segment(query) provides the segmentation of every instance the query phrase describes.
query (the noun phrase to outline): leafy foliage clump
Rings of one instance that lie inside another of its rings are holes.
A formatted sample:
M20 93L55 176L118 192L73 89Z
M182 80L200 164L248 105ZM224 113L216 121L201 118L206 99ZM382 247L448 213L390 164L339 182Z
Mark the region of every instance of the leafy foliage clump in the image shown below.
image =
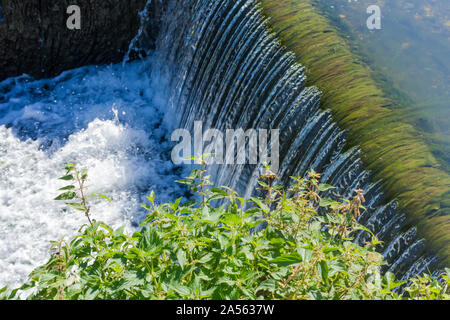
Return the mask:
M381 276L379 268L383 263L382 257L375 249L378 242L375 236L364 248L352 242L352 234L358 231L371 232L355 222L364 199L362 190L356 190L356 196L350 201L337 202L320 196L332 186L319 183L319 174L311 172L308 178L293 177L293 186L287 189L273 185L277 177L269 171L259 180L261 197L245 200L227 187L212 187L205 169L206 162L202 159L200 168L179 182L187 185L198 197L199 201L182 202L181 198L172 203L157 204L154 192L148 198L150 204L142 206L149 211L140 231L128 236L123 227L115 230L104 223L89 219L89 211L84 194L79 194L80 205L70 205L85 213L90 223L81 227L78 234L70 243L62 240L53 242L54 251L47 263L32 272L29 281L20 288L7 293L5 288L0 290L0 297L12 299L26 293L29 299L407 299L391 291L403 283L396 282L392 274ZM414 280L406 290L412 299L449 299L448 272L444 285L428 276ZM76 167L70 167L67 175L82 183Z

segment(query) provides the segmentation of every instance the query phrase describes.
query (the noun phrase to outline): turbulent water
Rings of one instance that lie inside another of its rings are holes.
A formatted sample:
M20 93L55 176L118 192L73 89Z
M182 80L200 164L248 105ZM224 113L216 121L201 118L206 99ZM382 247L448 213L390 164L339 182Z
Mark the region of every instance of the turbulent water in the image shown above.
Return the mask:
M57 78L37 81L25 76L7 80L0 83L0 285L15 285L24 280L31 270L48 259L49 241L72 235L86 222L84 215L65 209L64 205L53 200L57 195L57 189L65 185L56 179L65 173L61 170L67 163L78 163L89 169L89 191L103 193L112 197L112 204L100 200L92 206L92 217L115 226L126 225L130 231L136 228L144 214L138 207L151 190L155 190L162 202L171 200L181 193L173 183L180 174L170 161L166 136L168 121L164 121L164 113L161 108L166 100L162 98L164 89L161 77L154 83L150 77L148 62L104 67L88 67L66 72Z
M99 201L92 207L93 217L115 226L126 224L129 230L136 228L143 215L138 205L153 188L163 201L182 196L184 191L172 183L187 169L174 166L169 158L171 144L167 141L172 129L179 127L192 130L195 120L203 121L205 129L272 128L280 130L280 181L286 183L291 175L302 175L312 169L323 173L323 181L338 187L330 196L338 198L351 196L355 187L366 190L367 210L360 219L386 243L382 249L389 263L387 269L406 276L433 266L437 260L424 255L424 241L417 239L415 228L406 228L405 217L397 212L396 202L386 202L380 190L380 183L370 183L370 173L364 171L357 148L344 152L345 135L332 120L330 113L319 109L320 93L315 87L305 87L305 71L269 32L255 0L219 1L170 1L162 19L155 51L143 61L119 65L99 67L92 66L66 72L54 79L34 80L26 76L5 80L0 86L0 285L20 283L33 268L48 259L49 240L73 235L84 221L85 216L65 210L64 205L52 200L57 194L56 190L64 185L56 180L66 163L79 163L90 169L90 191L108 194L113 200L111 204ZM261 165L214 166L210 171L216 184L229 186L248 196L253 193L257 176L261 171ZM356 241L365 243L367 235L359 234Z

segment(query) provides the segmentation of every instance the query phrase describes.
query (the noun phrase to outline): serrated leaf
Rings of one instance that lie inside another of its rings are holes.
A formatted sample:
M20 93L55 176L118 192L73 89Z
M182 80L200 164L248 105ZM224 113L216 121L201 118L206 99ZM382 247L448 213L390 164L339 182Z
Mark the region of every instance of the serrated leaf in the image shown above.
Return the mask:
M93 300L97 297L100 292L99 288L97 287L93 287L95 288L89 288L84 295L83 299L86 300Z
M144 250L150 252L154 251L159 248L161 244L161 240L157 232L154 228L150 226L146 226L142 231L142 236L139 246Z
M180 284L170 284L168 287L178 293L182 297L190 295L191 292L189 288Z
M226 278L219 280L217 283L218 285L223 284L225 284L229 286L234 287L236 285L236 281L235 281L231 279Z
M205 264L212 260L214 256L212 253L208 253L197 261L201 264Z
M318 189L320 192L324 192L332 189L336 189L336 187L334 187L328 184L319 184Z
M279 265L277 266L282 266L284 267L293 265L298 264L302 262L302 258L298 253L295 253L291 254L285 254L275 258L270 261L270 262Z
M324 253L326 254L330 252L338 251L341 249L338 247L332 247L326 246L323 250Z
M87 211L87 209L83 204L79 203L67 203L67 205L79 211L83 211L83 212Z
M179 249L176 255L179 263L182 269L184 269L185 266L187 261L186 254L184 250L180 249Z
M250 198L250 202L251 201L258 205L258 206L262 211L263 209L263 212L267 214L267 213L271 212L270 211L269 207L265 204L264 204L262 200L257 198Z
M276 281L273 279L268 279L259 284L259 285L256 290L257 291L262 290L266 291L273 292L276 290Z
M328 207L332 205L335 201L332 200L328 198L324 198L320 200L319 205L321 207Z
M229 225L233 225L233 226L238 224L242 221L241 217L235 214L225 214L224 216L223 214L221 221Z
M68 175L58 178L59 180L70 181L74 179L73 175Z
M55 198L54 200L60 201L63 200L71 200L75 198L76 197L76 193L74 192L67 192L65 193L64 193Z
M210 190L212 195L211 194L210 200L220 199L228 197L228 193L224 190L216 187L214 187Z
M137 271L131 270L133 271L126 271L123 276L119 282L117 287L115 289L116 291L125 290L133 287L137 287L142 285L145 283L144 276L141 271Z
M312 300L323 300L324 298L321 292L317 290L312 290L308 292L308 294Z

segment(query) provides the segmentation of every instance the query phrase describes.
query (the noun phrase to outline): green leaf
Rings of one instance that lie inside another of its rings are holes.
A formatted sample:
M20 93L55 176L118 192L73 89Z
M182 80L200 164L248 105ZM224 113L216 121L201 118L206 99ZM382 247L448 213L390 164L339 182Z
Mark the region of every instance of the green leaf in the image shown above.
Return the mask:
M87 210L87 209L83 204L79 203L68 203L66 204L76 210L86 212Z
M318 189L320 192L324 192L332 189L336 189L336 187L334 187L328 184L319 184Z
M224 284L229 285L227 286L234 287L236 285L236 281L228 278L222 278L224 279L220 279L217 283L217 285Z
M59 191L71 190L75 189L75 186L71 185L64 187L59 189Z
M265 221L267 220L260 219L262 220L253 221L255 222L250 222L248 225L248 227L252 229L255 228L260 225L267 222Z
M82 180L86 180L88 176L88 169L82 169L81 172L81 178Z
M390 291L396 288L405 283L405 281L402 281L396 282L395 276L393 273L389 272L388 271L385 275L386 285L387 289Z
M211 190L212 193L216 193L221 195L225 197L229 196L228 195L228 194L225 190L215 187L214 186Z
M322 260L322 261L317 264L319 265L317 265L323 281L324 281L325 285L329 285L328 279L329 269L326 261Z
M178 208L182 199L183 198L179 198L174 202L173 207L172 205L174 211L177 211Z
M58 178L60 180L69 181L74 180L74 179L73 175L68 175Z
M176 255L179 263L182 269L184 269L185 266L187 261L186 254L184 250L180 249L179 249Z
M106 196L101 194L95 193L94 193L89 196L91 197L97 197L102 198L108 201L109 202L111 202L110 198L109 198Z
M238 224L242 221L241 217L235 214L226 214L222 216L222 220L221 221L226 224L234 226Z
M333 276L337 273L342 273L346 275L348 274L347 269L348 271L348 267L343 261L337 260L332 260L334 261L330 261L328 265L329 269L329 276Z
M152 211L154 209L148 205L144 204L141 204L139 205L148 211Z
M148 200L153 204L154 204L155 196L155 192L152 190L149 197L147 197Z
M259 285L256 290L257 291L262 290L266 291L273 292L276 290L276 281L273 279L268 279L259 284Z
M142 237L140 242L139 245L143 250L150 252L152 252L159 248L161 244L161 239L158 234L156 230L152 227L150 226L146 226L142 232Z
M319 290L310 290L312 291L308 291L308 295L310 296L312 300L324 300L324 298L322 294Z
M212 253L209 253L207 254L198 260L198 263L203 264L205 264L212 260L214 256Z
M190 179L186 178L187 179L182 179L175 181L178 183L188 185L192 185L196 182L195 181L194 179Z
M212 210L214 211L207 212L204 217L204 221L206 222L210 222L215 225L216 224L218 223L222 216L223 212L220 210Z
M91 287L93 288L89 288L84 295L83 299L86 300L94 300L100 293L99 287Z
M126 271L124 275L119 282L117 287L114 289L117 291L124 290L132 288L135 288L144 284L145 284L144 276L142 272L140 271L130 270L132 271Z
M63 169L67 171L67 174L76 169L76 165L74 164L69 164Z
M338 251L341 249L338 247L332 247L326 246L323 250L324 253L326 254L330 252Z
M216 187L214 187L209 191L211 192L210 201L213 200L226 198L230 195L224 190Z
M71 200L75 198L76 197L76 193L74 192L68 192L64 193L55 198L54 200L59 200L57 201L64 200Z
M177 293L182 297L183 297L187 296L191 294L191 292L189 288L180 284L176 283L177 284L170 284L168 287L173 290Z
M285 254L275 258L270 261L271 263L284 267L293 265L298 264L302 262L302 258L299 253L294 253L292 254Z
M220 245L222 250L224 250L227 246L230 241L230 239L224 235L223 234L219 234L218 239Z
M328 198L324 198L320 200L319 205L321 207L328 207L332 205L335 201L332 200Z
M264 201L258 198L250 198L250 201L254 202L256 204L262 209L265 214L266 212L266 214L270 212L270 211L269 207L265 204L262 202Z
M262 211L258 208L251 208L244 212L244 217L248 217L253 216L256 214L260 213Z

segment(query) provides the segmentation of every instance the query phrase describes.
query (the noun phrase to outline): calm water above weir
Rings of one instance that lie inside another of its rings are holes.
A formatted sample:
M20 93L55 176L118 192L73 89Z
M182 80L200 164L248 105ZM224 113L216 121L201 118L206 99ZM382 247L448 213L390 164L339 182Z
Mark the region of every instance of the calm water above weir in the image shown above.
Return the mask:
M373 69L379 72L388 90L397 91L396 101L401 102L404 107L399 110L407 120L412 122L424 131L424 135L432 146L434 154L438 157L442 164L449 172L450 156L450 81L450 2L443 0L402 0L390 1L368 0L319 0L317 1L351 41L355 49L365 57ZM368 30L367 21L371 14L366 11L372 5L378 5L381 11L381 29Z

